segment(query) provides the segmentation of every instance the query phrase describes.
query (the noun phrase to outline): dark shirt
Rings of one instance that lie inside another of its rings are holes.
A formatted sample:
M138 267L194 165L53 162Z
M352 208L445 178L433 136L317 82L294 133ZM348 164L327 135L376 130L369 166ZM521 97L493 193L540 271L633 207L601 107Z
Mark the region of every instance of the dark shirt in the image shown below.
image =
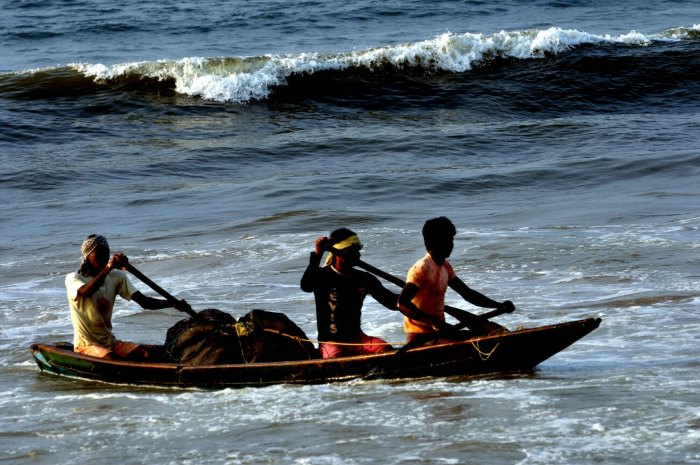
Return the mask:
M352 341L361 334L361 310L366 295L371 295L385 307L396 310L397 295L383 287L377 278L369 273L353 269L347 274L341 274L330 266L319 267L321 257L312 252L310 258L309 265L301 279L301 289L306 292L314 292L316 306L318 337L319 341Z

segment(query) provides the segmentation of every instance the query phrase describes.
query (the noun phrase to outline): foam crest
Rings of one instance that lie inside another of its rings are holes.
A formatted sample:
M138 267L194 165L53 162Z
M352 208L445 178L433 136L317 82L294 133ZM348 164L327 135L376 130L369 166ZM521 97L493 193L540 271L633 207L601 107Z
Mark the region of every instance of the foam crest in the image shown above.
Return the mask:
M377 70L387 66L403 69L421 69L431 72L466 72L495 58L526 59L542 58L550 54L558 54L582 45L612 44L647 45L655 41L686 40L697 36L700 26L696 25L691 28L677 28L655 36L650 36L633 31L620 36L596 35L576 30L553 27L545 30L503 31L489 35L470 33L459 34L445 33L429 40L336 54L301 53L294 55L268 55L256 57L213 58L191 57L175 60L118 64L109 67L101 64L71 64L79 72L99 82L119 81L123 79L148 79L172 83L175 91L181 94L219 102L241 103L267 99L275 87L286 85L291 75L310 75L325 71L345 71L355 68Z

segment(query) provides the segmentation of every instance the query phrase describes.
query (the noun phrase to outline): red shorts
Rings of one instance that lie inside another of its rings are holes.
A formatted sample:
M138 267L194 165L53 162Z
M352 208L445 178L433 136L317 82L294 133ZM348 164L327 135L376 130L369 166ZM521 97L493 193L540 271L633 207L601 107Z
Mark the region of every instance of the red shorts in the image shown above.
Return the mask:
M329 342L321 343L319 347L322 358L332 358L344 356L362 355L369 354L374 354L388 351L394 348L384 340L361 333L361 335L351 341L344 343L335 343Z

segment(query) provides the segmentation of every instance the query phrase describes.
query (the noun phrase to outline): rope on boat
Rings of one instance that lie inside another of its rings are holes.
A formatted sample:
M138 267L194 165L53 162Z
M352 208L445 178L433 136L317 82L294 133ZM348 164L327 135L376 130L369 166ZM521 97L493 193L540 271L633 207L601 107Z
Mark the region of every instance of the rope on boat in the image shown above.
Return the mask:
M229 328L233 330L239 339L249 335L256 329L253 324L246 322L240 322L233 324L228 324L224 325L212 334L200 341L199 348L212 337L216 333L225 334L231 334L225 329ZM298 342L306 342L314 344L321 344L324 342L317 339L308 339L282 332L282 331L270 328L261 328L266 332L289 338ZM496 344L491 351L487 353L479 349L478 341L471 340L471 344L479 354L482 361L487 361L492 355L498 347L500 343ZM358 343L344 342L328 341L326 342L341 346L363 346L367 343ZM373 345L402 346L406 341L400 341L398 342L389 342L375 343ZM179 341L180 335L172 342L171 347L165 347L168 354L172 356L172 351L177 342ZM488 335L492 335L509 331L497 330ZM241 349L241 354L244 361L247 361L240 343Z
M315 339L307 339L285 333L281 331L269 328L263 328L264 331L272 333L295 340L299 342L308 342L314 344L321 344L325 342ZM497 343L489 353L481 351L478 344L478 340L476 341L472 340L471 343L475 350L479 353L480 357L483 361L487 361L498 347L501 343ZM341 346L362 346L367 345L364 343L356 343L344 342L326 341L326 342ZM394 342L372 343L375 345L402 346L406 341L400 341L398 342ZM496 330L489 334L489 336L509 332L506 328L497 330Z
M246 364L249 363L246 357L243 349L243 345L241 341L241 336L246 336L250 334L255 330L252 324L248 324L240 322L238 322L234 325L235 332L238 339L239 347L242 359Z
M276 334L282 336L301 342L309 342L313 344L321 344L325 342L315 339L310 339L302 338L298 336L291 335L278 330L267 328L263 328L264 331ZM351 343L347 342L325 341L327 343L331 343L335 345L350 346L363 346L367 343ZM404 341L399 342L394 342L372 343L374 345L400 345L404 343Z
M495 351L498 347L500 344L500 342L495 345L491 351L487 353L480 350L479 345L479 341L477 340L472 340L471 343L472 345L479 355L482 361L487 361Z

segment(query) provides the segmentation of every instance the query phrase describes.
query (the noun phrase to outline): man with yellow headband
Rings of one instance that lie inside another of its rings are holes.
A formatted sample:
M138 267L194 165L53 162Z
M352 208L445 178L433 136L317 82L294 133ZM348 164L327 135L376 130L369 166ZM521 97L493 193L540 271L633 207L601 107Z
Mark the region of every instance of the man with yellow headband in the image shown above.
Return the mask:
M65 282L74 330L74 351L95 357L139 360L155 358L161 355L154 353L142 345L118 340L112 333L112 311L117 295L128 300L133 300L146 309L161 309L174 306L168 301L145 296L136 289L122 269L129 261L123 253L110 254L108 242L103 236L94 234L87 237L82 244L82 262L79 270L66 276ZM180 300L175 307L182 311L192 310L186 300Z
M352 231L345 227L332 232L330 237L319 237L315 243L315 251L311 252L309 264L301 279L301 289L306 292L313 292L315 297L319 345L320 352L324 358L378 353L391 350L391 346L382 339L366 335L361 329L361 310L365 298L368 294L388 309L396 310L397 295L383 287L377 278L370 274L353 268L359 259L362 245L358 236ZM320 266L322 255L331 247L339 253L330 253L324 265Z

